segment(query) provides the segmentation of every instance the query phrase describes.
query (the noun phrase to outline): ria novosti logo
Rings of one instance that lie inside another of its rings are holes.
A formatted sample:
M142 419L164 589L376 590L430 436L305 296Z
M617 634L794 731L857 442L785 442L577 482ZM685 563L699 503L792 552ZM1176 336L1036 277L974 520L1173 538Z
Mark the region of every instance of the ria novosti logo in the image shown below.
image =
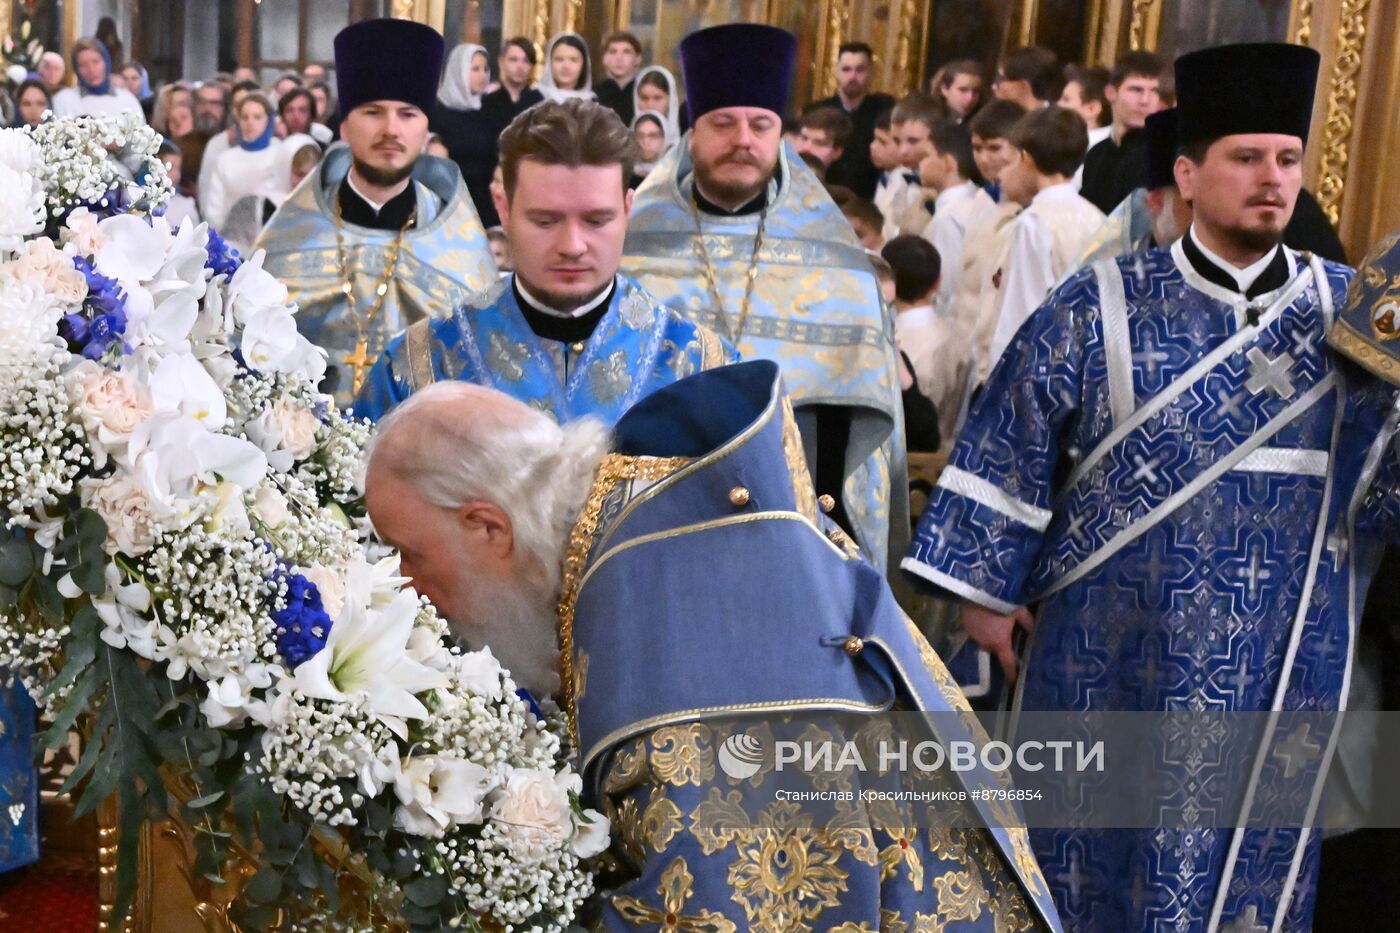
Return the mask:
M717 756L722 771L732 779L739 781L747 780L755 775L762 766L764 758L764 746L761 740L746 733L736 733L729 736L719 747Z

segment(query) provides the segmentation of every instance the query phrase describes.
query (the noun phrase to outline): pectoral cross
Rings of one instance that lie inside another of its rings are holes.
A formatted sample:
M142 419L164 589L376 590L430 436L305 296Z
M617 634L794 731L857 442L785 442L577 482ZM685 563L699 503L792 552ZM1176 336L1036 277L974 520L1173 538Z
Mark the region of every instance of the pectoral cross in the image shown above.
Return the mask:
M370 365L370 358L367 351L367 342L363 339L358 339L354 353L346 356L345 363L353 368L352 391L357 395L363 383L365 371Z

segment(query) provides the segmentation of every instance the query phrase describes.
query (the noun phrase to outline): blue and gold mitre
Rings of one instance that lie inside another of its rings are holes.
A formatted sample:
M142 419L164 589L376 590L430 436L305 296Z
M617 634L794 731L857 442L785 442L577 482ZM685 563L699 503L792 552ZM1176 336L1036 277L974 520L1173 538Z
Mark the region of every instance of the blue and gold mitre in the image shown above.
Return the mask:
M1363 262L1351 284L1345 309L1328 336L1328 342L1336 350L1359 364L1375 375L1393 384L1400 385L1400 229L1381 240Z

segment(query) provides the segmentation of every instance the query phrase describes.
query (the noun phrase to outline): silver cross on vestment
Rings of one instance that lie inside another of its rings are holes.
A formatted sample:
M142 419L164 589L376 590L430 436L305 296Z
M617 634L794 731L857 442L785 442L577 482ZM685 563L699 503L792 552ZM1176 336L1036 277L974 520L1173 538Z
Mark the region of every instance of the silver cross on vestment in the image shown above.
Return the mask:
M1295 391L1289 372L1295 361L1291 355L1286 352L1272 359L1257 347L1252 347L1246 355L1250 365L1250 376L1245 386L1251 393L1256 395L1268 388L1283 399L1289 399Z

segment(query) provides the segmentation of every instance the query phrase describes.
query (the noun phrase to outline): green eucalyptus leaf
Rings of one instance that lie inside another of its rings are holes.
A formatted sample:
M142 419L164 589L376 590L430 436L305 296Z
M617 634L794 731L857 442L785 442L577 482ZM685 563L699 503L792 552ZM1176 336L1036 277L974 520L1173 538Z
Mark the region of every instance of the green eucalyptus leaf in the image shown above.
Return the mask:
M35 570L35 556L33 547L27 539L4 533L0 538L0 584L17 589L26 582Z
M63 621L65 613L64 599L57 589L56 581L37 573L31 575L22 592L21 599L30 603L40 614L44 621L56 625Z
M204 808L218 801L224 797L224 790L217 790L210 793L204 794L189 801L186 805L191 810Z
M283 884L281 873L270 867L263 867L250 878L244 889L244 895L255 903L268 904L275 900L282 892Z
M403 890L406 898L414 904L424 907L435 907L446 896L448 888L448 882L445 876L433 874L422 877L403 886Z
M74 583L87 594L94 596L101 596L106 592L105 561L99 549L92 557L73 567L70 571Z

